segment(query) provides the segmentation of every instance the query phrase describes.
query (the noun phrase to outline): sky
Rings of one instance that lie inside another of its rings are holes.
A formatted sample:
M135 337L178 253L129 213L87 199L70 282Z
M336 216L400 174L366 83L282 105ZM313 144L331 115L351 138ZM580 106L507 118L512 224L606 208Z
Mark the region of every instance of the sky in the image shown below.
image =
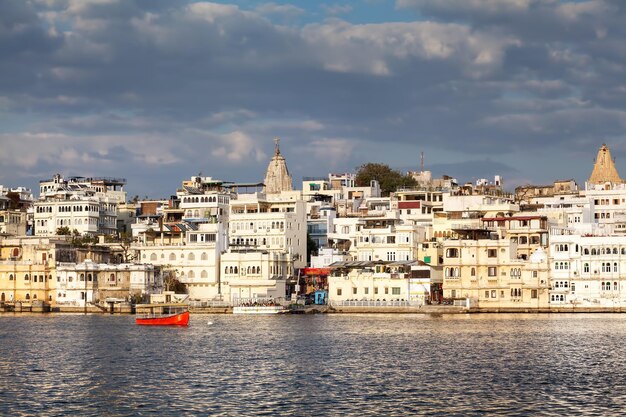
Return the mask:
M590 174L597 150L603 142L609 145L621 174L626 177L626 2L615 0L579 1L535 0L381 0L264 2L252 0L207 2L176 0L0 0L0 185L38 189L38 181L59 173L66 175L126 177L128 194L158 198L173 194L181 181L199 173L226 181L261 182L274 147L273 138L277 136L297 189L304 176L327 176L329 172L353 172L364 162L382 162L402 171L420 169L420 153L424 151L425 167L436 176L447 174L463 182L501 175L508 190L522 184L548 184L557 179L575 178L581 186Z

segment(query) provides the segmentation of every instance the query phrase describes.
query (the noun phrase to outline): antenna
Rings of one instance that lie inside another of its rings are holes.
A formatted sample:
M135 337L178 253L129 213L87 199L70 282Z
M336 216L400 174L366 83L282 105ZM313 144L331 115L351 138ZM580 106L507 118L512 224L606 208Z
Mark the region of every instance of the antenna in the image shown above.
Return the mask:
M420 154L421 166L421 172L424 172L424 154L423 150Z

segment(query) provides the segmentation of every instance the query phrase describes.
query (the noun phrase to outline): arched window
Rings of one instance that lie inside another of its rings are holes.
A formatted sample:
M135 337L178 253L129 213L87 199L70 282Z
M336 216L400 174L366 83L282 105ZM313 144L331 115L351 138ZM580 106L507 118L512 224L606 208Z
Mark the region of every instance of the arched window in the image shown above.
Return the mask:
M29 280L30 279L28 274L25 274L24 280Z
M91 273L87 275L87 278L89 282L92 282L93 280L92 274Z
M33 297L33 299L37 299L37 294L34 294Z
M589 253L589 248L584 248L583 254L585 255L589 255L590 251Z
M615 263L613 265L613 272L618 272L618 265L619 264Z
M169 258L170 261L176 260L176 254L174 253L170 253Z
M619 252L618 253L618 248L614 247L612 251L613 254L618 254Z
M238 268L236 265L234 268L234 273L237 274L238 272Z
M591 254L592 256L597 254L597 252L595 248L592 248L591 250Z
M206 252L203 252L201 255L201 260L208 260L208 256Z
M152 253L150 256L150 260L152 261L156 261L157 260L157 256L156 253Z
M230 266L229 269L229 273L232 273L230 274L234 273L234 269L233 266Z
M191 253L189 254L187 259L191 261L195 260L195 256L194 253Z
M27 292L25 298L27 300L31 299L30 298L30 296Z
M109 278L110 282L115 282L115 274L111 273Z
M208 274L206 270L202 270L200 276L202 278L208 278Z
M587 273L590 272L590 268L589 263L584 263L583 268L583 272Z
M86 274L82 273L80 275L80 281L83 282L85 281L85 275Z
M192 270L190 270L188 274L188 277L191 278L195 278L195 272Z

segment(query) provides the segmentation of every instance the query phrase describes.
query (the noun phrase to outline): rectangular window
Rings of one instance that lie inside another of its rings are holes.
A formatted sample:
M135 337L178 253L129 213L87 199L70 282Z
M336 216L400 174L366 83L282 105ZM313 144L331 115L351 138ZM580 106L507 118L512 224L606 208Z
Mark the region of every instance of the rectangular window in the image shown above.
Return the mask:
M352 291L355 296L357 293L357 288L355 287L353 287L353 291Z
M488 275L489 277L493 277L497 276L497 268L495 267L488 267Z
M385 287L385 294L388 294L388 287Z
M342 295L342 290L341 288L337 288L337 295L340 296Z
M491 293L491 298L497 298L497 294L496 290L492 290Z
M387 236L387 242L388 244L392 244L395 243L395 236Z
M399 287L392 287L392 295L400 295L401 293L401 288Z
M534 290L531 290L531 298L533 299L537 299L538 297L538 291L536 289L532 289Z
M378 287L374 287L374 294L378 294Z
M364 288L364 294L367 294L365 295L369 294L369 288L365 287L367 288Z
M487 289L485 292L485 298L489 298L489 292Z
M493 258L497 257L497 249L488 249L488 257Z

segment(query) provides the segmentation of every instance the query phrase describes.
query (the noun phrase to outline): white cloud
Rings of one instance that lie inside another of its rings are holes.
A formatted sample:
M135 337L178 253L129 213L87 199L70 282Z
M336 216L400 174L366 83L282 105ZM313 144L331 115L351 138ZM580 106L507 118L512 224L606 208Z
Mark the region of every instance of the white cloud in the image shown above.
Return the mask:
M216 141L222 146L216 145L213 151L211 152L213 156L221 158L223 157L232 162L239 163L250 161L260 162L265 160L267 157L265 153L260 149L251 137L242 131L234 131L226 134L215 136Z
M278 4L273 2L269 2L258 5L255 10L262 15L275 16L281 16L289 18L293 18L302 15L307 12L303 9L298 7L290 4Z
M331 4L333 5L322 4L321 7L328 15L336 16L338 15L350 13L353 9L351 5L345 4Z

